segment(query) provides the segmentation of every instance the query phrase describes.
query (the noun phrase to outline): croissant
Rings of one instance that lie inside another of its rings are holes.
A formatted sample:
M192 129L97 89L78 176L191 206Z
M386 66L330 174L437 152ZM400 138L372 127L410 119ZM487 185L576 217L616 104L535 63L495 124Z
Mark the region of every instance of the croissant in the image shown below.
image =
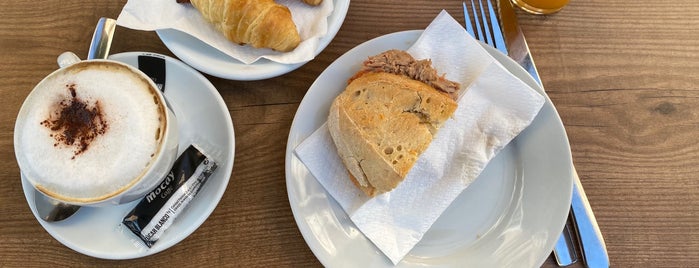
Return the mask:
M249 44L256 48L269 48L284 52L290 51L297 47L301 40L297 29L292 19L291 13L287 7L276 3L272 0L190 0L193 6L228 39L239 44Z
M315 6L319 5L322 1L323 0L304 0L305 3L309 5Z

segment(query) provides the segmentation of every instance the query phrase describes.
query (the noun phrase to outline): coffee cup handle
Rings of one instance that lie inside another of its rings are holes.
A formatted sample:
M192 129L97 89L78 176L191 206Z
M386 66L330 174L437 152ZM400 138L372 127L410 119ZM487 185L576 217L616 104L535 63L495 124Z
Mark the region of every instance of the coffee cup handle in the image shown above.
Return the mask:
M67 51L68 52L64 52L58 56L57 61L58 66L61 68L74 64L81 61L81 60L75 53Z

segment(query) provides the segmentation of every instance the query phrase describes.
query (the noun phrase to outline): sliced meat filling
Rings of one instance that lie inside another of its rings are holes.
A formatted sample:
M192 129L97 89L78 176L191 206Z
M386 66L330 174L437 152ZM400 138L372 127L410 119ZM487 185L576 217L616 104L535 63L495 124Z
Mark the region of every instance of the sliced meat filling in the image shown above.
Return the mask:
M420 81L432 87L448 94L454 99L456 99L456 95L460 87L459 83L448 80L442 75L438 75L437 71L431 66L431 60L427 59L423 60L416 60L407 52L400 50L390 50L380 54L370 57L364 62L361 70L349 80L351 81L365 73L370 72L384 72L404 75L412 79Z

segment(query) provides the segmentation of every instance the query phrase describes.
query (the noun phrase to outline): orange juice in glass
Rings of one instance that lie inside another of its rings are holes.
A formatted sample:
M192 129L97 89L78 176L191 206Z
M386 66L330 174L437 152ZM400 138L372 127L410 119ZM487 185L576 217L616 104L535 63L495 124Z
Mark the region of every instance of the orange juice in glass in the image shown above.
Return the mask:
M556 12L560 10L569 3L569 0L511 0L512 3L526 11L535 14L548 14Z

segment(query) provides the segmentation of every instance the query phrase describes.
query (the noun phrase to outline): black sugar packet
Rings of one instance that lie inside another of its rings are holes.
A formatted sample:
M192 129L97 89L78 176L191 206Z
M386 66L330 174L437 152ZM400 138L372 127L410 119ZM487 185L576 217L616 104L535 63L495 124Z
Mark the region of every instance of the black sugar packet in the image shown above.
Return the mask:
M158 186L144 197L124 218L122 223L126 226L150 248L154 245L163 233L196 195L212 173L217 168L217 164L191 144L176 160L171 170Z

